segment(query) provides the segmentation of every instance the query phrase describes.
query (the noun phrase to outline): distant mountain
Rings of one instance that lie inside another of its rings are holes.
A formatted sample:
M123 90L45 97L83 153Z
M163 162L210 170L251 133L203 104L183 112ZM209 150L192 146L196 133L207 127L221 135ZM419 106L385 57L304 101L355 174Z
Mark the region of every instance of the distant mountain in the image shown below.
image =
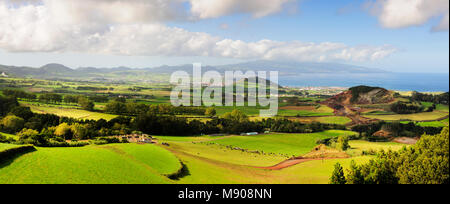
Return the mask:
M63 65L62 64L48 64L39 68L7 66L0 65L0 72L4 72L9 75L17 77L27 77L45 79L60 79L83 80L120 81L154 81L155 78L160 81L167 81L167 76L176 71L185 71L192 74L192 65L168 66L163 66L152 68L137 69L125 67L107 68L84 67L75 69L72 69ZM244 63L216 66L203 66L202 71L217 71L222 73L226 71L234 71L239 70L245 72L250 70L255 71L279 71L279 76L293 76L306 73L387 73L384 70L351 65L331 63L310 63L288 62L264 61L253 61ZM164 78L160 76L165 76Z
M237 64L214 66L206 66L202 67L204 71L217 71L221 72L228 71L234 71L238 70L243 71L278 71L280 75L294 75L308 73L386 73L387 71L379 69L350 65L333 63L311 63L289 62L265 61L253 61L251 62L241 63ZM182 65L180 66L160 66L162 67L148 69L149 71L157 73L171 73L182 70L185 71L192 72L192 65Z

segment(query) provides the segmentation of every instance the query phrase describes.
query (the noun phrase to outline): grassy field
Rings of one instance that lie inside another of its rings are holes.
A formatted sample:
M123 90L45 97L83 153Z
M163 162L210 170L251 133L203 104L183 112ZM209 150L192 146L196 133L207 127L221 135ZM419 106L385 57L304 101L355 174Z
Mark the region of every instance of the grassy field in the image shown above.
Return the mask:
M90 146L79 148L36 148L39 150L24 155L7 164L0 164L0 183L106 183L139 183L212 184L327 184L335 165L338 161L344 168L348 168L353 160L360 164L368 162L373 156L361 156L360 152L364 150L374 150L387 149L397 150L406 145L394 143L375 143L364 141L350 141L352 159L341 159L320 160L303 163L280 170L266 170L254 168L272 166L286 160L286 157L278 155L265 155L229 149L224 146L209 143L226 143L231 142L245 146L257 145L267 150L272 148L276 152L309 152L316 144L310 143L313 139L354 133L343 131L328 131L323 133L309 134L276 134L256 136L250 136L212 137L208 136L196 137L158 137L159 142L169 142L170 146L127 144L118 144L99 146ZM179 159L187 166L188 171L186 176L176 180L171 180L163 175L177 171L180 167ZM0 144L0 148L9 148L12 146Z
M9 149L15 147L17 147L17 145L12 144L8 144L0 143L0 152L4 150Z
M281 107L278 112L278 115L283 116L302 116L306 117L323 116L333 116L334 114L334 110L326 106L320 106L317 108L314 106L309 108L307 107Z
M76 184L80 183L87 184L131 183L135 184L146 183L173 183L162 174L175 173L181 166L176 157L166 150L154 145L118 144L119 145L90 146L79 148L38 148L38 151L24 155L18 158L11 164L0 164L0 183L7 183L11 184L22 183L31 183L62 184L69 183Z
M211 155L193 155L182 152L174 152L183 162L188 167L190 174L187 176L180 179L177 183L184 184L264 184L325 184L329 182L330 175L334 169L334 165L338 162L342 164L344 168L348 168L352 159L340 159L317 161L313 161L300 164L280 170L273 171L257 169L247 165L242 165L230 163L232 161L223 161L225 158L209 158L203 157ZM364 163L369 161L373 157L369 157L358 157L352 158L358 163ZM243 157L248 157L249 162L254 159L249 156L239 155ZM270 166L276 163L269 165Z
M10 134L0 132L0 135L5 136L9 138L19 139L18 138L18 136Z
M84 119L97 120L101 119L110 120L117 117L117 115L114 115L96 112L92 112L84 110L70 108L58 107L39 106L28 104L25 105L29 107L30 107L33 112L38 113L44 114L48 113L58 115L58 116L71 117L77 119Z
M331 131L320 132L322 133L300 134L272 134L252 136L237 136L229 137L213 141L212 143L221 145L237 147L251 150L256 151L263 151L267 153L281 154L281 155L290 157L291 156L299 156L307 153L313 149L316 145L317 140L340 136L343 135L351 135L356 133L348 131L330 130Z
M447 117L447 119L439 121L429 122L420 122L416 124L423 127L445 127L449 125L449 120Z
M394 151L398 151L404 147L411 146L409 145L391 142L371 142L359 140L354 140L356 141L350 141L349 144L351 148L350 150L347 150L347 153L354 156L358 156L362 154L363 151L371 151L369 150L378 151L382 150L386 151L390 150Z
M331 124L335 124L344 125L348 123L352 122L352 120L346 117L334 116L332 117L321 117L316 120L317 122Z
M436 111L432 112L428 112L413 114L405 114L385 115L365 115L365 117L369 118L382 120L389 121L410 120L411 121L420 121L437 120L446 116L448 116L448 112L439 111Z

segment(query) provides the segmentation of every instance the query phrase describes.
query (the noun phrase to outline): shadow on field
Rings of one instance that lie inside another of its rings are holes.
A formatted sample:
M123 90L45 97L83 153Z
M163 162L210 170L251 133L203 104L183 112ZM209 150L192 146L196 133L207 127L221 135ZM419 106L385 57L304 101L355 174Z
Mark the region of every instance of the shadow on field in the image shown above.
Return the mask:
M186 176L187 176L191 175L187 166L182 162L181 161L182 168L177 172L166 176L170 179L173 180L178 180Z
M15 148L3 151L4 152L0 152L0 169L1 169L8 166L13 163L16 159L24 155L38 150L33 146L23 146L21 147Z

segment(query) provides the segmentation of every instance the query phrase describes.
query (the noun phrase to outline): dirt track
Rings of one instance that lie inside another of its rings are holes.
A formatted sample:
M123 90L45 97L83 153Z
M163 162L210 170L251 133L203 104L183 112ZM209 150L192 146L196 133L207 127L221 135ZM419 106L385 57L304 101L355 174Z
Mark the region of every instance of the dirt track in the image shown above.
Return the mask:
M294 166L298 164L307 162L311 161L324 160L339 159L337 158L303 158L299 157L299 158L287 160L280 163L274 166L268 167L254 167L254 168L270 170L281 170L289 167Z

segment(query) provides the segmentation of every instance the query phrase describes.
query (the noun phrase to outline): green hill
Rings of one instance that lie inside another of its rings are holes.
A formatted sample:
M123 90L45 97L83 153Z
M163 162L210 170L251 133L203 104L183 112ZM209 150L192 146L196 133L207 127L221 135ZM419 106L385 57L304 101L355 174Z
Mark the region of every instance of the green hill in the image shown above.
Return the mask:
M147 184L157 183L160 184L173 182L164 175L177 172L181 167L181 165L177 158L168 151L154 145L122 144L113 144L115 145L95 146L90 146L79 148L37 148L38 150L15 159L11 164L0 164L0 183L17 184L25 183L30 184L40 183L51 184Z

